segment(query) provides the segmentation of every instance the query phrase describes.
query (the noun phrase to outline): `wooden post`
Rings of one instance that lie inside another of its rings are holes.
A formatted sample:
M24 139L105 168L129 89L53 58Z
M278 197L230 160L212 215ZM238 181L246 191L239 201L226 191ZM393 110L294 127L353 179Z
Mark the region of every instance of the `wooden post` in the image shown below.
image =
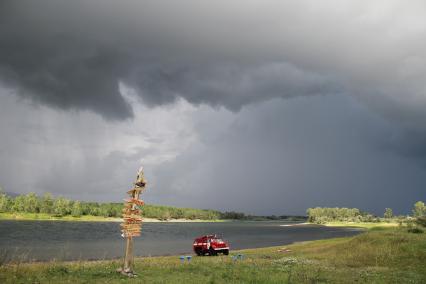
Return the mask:
M133 262L133 239L130 235L129 237L127 237L126 247L124 263L123 271L126 273L133 273L133 268L132 270Z
M141 226L142 224L141 211L138 206L142 206L144 204L143 200L139 200L140 193L144 190L146 185L146 181L143 174L143 168L141 167L138 172L138 176L133 189L127 192L131 199L125 200L123 212L123 218L124 222L121 224L122 230L122 236L126 238L126 246L123 267L116 271L119 272L127 276L132 277L136 276L133 271L133 264L134 260L133 251L133 237L140 236Z

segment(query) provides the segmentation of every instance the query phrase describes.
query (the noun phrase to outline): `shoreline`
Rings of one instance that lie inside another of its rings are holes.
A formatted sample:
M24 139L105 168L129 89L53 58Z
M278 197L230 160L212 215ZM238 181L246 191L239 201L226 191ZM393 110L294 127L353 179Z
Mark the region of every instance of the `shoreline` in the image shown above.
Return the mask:
M86 215L79 217L66 216L64 217L56 217L44 214L32 214L26 213L25 215L21 214L4 213L0 213L0 221L55 221L78 222L123 222L122 218L109 217L95 216L86 216ZM215 219L211 220L197 219L176 219L162 220L154 218L147 218L143 217L143 222L148 223L170 223L175 222L179 223L204 222L202 223L209 222L215 223L218 222L230 222L234 220L227 220Z
M312 225L312 223L304 222L303 223L287 224L278 225L281 227L288 227L299 226L308 225Z
M0 221L4 220L7 221L55 221L78 222L123 222L122 218L85 215L79 217L73 217L68 215L63 217L58 217L52 216L48 214L42 213L0 213ZM293 225L297 225L301 222L304 220L260 220L252 219L254 220L246 219L184 219L186 218L162 220L155 218L142 217L144 223L207 223L230 222L278 222L287 222L298 223ZM305 224L310 224L308 223L302 223Z

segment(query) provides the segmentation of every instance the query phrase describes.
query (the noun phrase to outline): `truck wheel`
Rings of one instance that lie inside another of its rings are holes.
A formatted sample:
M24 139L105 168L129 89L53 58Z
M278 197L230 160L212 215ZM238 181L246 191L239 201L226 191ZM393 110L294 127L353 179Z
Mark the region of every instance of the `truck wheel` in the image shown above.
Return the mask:
M223 250L223 254L225 255L229 255L229 250Z
M202 256L203 254L201 249L197 249L196 252L197 256Z
M209 253L212 257L213 256L217 255L217 252L212 248L209 249Z

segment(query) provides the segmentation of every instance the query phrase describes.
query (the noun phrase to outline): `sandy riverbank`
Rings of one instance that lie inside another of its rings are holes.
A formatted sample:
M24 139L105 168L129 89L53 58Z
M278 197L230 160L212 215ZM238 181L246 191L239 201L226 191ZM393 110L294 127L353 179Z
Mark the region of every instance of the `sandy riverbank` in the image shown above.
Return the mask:
M282 227L289 227L296 226L307 225L311 225L311 223L304 222L304 223L289 224L285 224L279 225Z
M71 216L57 217L46 214L26 213L0 213L0 220L11 220L34 221L58 221L95 222L122 222L121 218L106 217L98 216L89 216L73 217ZM143 218L143 222L205 222L227 222L228 220L213 220L191 219L175 219L163 220L152 218Z

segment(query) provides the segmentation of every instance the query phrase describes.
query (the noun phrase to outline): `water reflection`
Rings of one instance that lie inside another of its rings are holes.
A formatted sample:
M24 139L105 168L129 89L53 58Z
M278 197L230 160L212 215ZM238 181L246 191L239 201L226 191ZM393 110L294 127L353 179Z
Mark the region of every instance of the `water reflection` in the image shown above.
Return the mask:
M124 242L120 235L119 224L110 222L69 222L47 221L0 221L0 252L3 257L22 261L39 260L49 260L106 259L122 257L124 248ZM224 223L144 223L142 230L142 236L135 240L135 256L186 254L191 252L193 239L198 236L206 234L219 234L230 243L232 249L252 248L288 244L293 242L356 235L360 230L347 228L336 228L311 225L303 226L280 226L284 222L228 222Z

